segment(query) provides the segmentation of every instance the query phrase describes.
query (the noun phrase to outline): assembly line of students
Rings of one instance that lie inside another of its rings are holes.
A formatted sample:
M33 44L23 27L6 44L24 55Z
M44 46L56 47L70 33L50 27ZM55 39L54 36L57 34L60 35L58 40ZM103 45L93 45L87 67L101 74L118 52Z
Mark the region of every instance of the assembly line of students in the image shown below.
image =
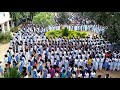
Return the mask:
M90 30L96 32L98 35L101 31L103 33L105 29L105 27L98 25L91 25L93 24L89 25L83 25L85 24L79 25L80 24L76 25L71 25L73 24L69 25L65 24L67 25L63 25L63 26L69 28L67 29L72 30L85 31L89 31ZM59 25L55 25L57 26L50 26L48 27L50 31L51 30L60 30L61 28L60 27L62 26Z
M4 59L6 68L13 66L14 67L18 67L19 72L23 74L23 69L25 69L24 76L24 78L32 77L33 78L96 78L96 71L101 71L102 69L109 70L115 70L120 71L120 55L119 51L115 51L111 52L110 49L110 44L106 43L102 40L98 38L86 38L88 39L82 38L72 38L74 39L56 38L54 41L51 37L49 41L45 36L45 33L52 27L44 28L40 27L33 24L29 24L25 26L19 31L20 32L14 34L13 40L11 40L10 45L10 47L6 54ZM4 72L1 66L0 68L0 72ZM57 27L59 31L59 29L61 27ZM52 28L53 31L56 28Z

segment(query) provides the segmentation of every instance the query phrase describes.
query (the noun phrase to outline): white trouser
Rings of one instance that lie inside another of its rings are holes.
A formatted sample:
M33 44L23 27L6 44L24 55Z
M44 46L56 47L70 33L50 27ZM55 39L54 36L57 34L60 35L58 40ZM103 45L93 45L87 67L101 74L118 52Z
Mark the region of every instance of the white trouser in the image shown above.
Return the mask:
M110 70L113 70L113 66L110 66Z
M114 65L113 67L113 71L116 69L117 65Z
M120 65L118 65L117 68L118 72L120 69Z
M102 70L103 63L100 63L99 65L99 69Z
M95 70L98 70L98 65L95 65Z

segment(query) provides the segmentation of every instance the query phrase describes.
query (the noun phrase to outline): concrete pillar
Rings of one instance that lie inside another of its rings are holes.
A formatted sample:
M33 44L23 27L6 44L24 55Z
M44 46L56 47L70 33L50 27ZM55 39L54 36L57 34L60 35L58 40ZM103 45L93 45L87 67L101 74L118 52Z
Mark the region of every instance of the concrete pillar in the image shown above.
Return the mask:
M4 24L5 23L1 24L2 32L5 32L5 28Z
M7 30L10 31L10 29L9 20L7 23Z

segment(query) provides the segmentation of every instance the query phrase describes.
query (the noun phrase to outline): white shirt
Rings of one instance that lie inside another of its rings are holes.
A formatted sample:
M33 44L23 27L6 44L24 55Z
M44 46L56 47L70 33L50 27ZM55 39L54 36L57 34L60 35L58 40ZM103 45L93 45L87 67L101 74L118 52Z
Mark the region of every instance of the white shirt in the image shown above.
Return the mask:
M85 73L84 79L85 78L89 78L89 73Z
M51 74L47 74L47 77L45 78L51 78Z
M8 57L5 57L4 60L4 61L6 65L8 61Z
M79 73L78 76L80 78L82 78L82 74Z
M55 73L55 77L57 77L58 79L59 75L58 73L57 73Z
M96 73L95 72L91 72L91 77L95 78L96 77Z
M40 71L37 75L38 78L41 78Z

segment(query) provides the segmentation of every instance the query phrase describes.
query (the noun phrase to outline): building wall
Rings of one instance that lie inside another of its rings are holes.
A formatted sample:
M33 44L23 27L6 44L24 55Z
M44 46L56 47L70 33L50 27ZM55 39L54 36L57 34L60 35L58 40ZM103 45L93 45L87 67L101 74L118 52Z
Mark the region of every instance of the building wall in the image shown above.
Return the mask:
M0 12L0 24L1 24L10 20L10 13L8 12Z

